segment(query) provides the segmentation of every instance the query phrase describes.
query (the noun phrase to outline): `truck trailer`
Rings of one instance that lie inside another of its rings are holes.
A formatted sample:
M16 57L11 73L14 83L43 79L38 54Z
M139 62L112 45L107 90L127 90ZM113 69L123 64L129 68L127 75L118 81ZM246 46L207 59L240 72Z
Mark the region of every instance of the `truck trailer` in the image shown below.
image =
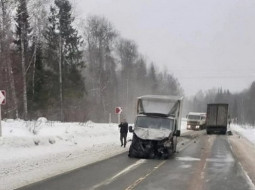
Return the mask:
M134 124L134 128L130 128L130 132L133 132L133 137L132 142L129 149L129 157L146 158L167 158L176 151L177 141L177 137L180 136L181 122L182 103L183 97L169 96L147 95L145 96L138 97L137 102L137 115Z
M223 103L219 104L208 104L207 107L207 111L206 128L207 134L216 133L226 134L227 130L228 118L228 104L224 104Z

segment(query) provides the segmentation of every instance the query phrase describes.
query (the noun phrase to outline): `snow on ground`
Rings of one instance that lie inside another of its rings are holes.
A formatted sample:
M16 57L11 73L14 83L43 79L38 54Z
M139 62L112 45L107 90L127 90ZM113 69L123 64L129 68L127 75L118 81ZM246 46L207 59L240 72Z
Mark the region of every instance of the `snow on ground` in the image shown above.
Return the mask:
M2 129L3 133L0 139L0 189L12 189L41 180L97 161L102 160L117 154L127 151L127 147L120 147L119 133L118 124L100 124L91 122L83 123L65 123L49 121L45 118L41 118L36 121L10 120L2 121ZM128 139L131 139L131 133L128 134Z
M118 123L104 124L94 123L90 121L85 123L64 123L53 121L49 121L45 118L40 118L36 121L31 121L15 120L9 119L2 122L2 129L3 133L0 139L0 190L5 189L13 189L19 187L65 172L81 167L94 162L102 160L121 153L127 151L131 141L129 141L126 148L120 146ZM182 133L186 131L186 122L184 119L182 125ZM131 140L132 134L128 133L128 140Z
M230 126L230 130L236 131L237 132L255 145L255 127L250 125L243 125L231 124Z

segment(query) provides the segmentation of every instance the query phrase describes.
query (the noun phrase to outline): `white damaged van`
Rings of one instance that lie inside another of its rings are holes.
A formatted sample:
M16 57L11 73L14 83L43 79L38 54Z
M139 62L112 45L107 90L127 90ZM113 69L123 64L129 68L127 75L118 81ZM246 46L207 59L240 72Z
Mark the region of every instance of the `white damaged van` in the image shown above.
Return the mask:
M133 138L132 143L129 150L129 157L148 158L167 158L176 151L177 137L180 136L181 121L181 117L183 97L171 96L147 95L145 96L138 97L137 102L137 115L134 124L134 129L130 128L129 132L133 132Z

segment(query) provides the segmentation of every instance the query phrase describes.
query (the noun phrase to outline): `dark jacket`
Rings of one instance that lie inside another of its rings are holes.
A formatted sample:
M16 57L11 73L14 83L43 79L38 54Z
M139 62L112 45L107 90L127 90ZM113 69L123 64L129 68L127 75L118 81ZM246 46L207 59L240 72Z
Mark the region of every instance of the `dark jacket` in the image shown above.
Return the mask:
M128 133L128 123L126 122L121 122L119 125L120 129L120 133Z

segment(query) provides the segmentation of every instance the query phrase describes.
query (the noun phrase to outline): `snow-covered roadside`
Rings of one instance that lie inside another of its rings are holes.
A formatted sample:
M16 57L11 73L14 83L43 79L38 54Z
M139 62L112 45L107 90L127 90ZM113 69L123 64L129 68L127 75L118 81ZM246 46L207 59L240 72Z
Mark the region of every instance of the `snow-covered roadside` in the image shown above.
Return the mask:
M13 189L25 185L77 168L97 161L102 160L117 154L127 151L127 148L120 147L118 124L99 124L91 122L83 123L64 123L48 121L41 117L38 121L33 121L27 122L20 120L12 120L2 121L3 133L3 137L0 138L0 190ZM131 134L128 134L128 139L131 139Z
M130 144L129 141L126 148L120 147L118 124L102 124L90 122L82 123L65 123L49 121L44 118L40 118L36 121L10 120L2 121L3 137L0 137L0 190L6 190L16 188L72 170L113 156L121 153L127 151ZM231 124L230 129L237 132L255 144L255 129L249 126L242 126ZM186 133L186 119L182 119L181 134ZM128 139L132 139L132 134L128 133Z
M119 133L118 124L102 124L90 122L82 123L65 123L49 121L45 118L40 118L36 121L10 120L2 121L3 131L3 137L0 137L0 190L13 189L65 172L108 158L121 153L127 151L130 144L129 141L126 148L120 147ZM182 133L186 132L186 121L185 118L182 122ZM128 140L132 138L132 134L128 133Z
M255 127L250 125L243 125L231 124L230 126L230 130L236 131L237 132L248 140L255 145Z

